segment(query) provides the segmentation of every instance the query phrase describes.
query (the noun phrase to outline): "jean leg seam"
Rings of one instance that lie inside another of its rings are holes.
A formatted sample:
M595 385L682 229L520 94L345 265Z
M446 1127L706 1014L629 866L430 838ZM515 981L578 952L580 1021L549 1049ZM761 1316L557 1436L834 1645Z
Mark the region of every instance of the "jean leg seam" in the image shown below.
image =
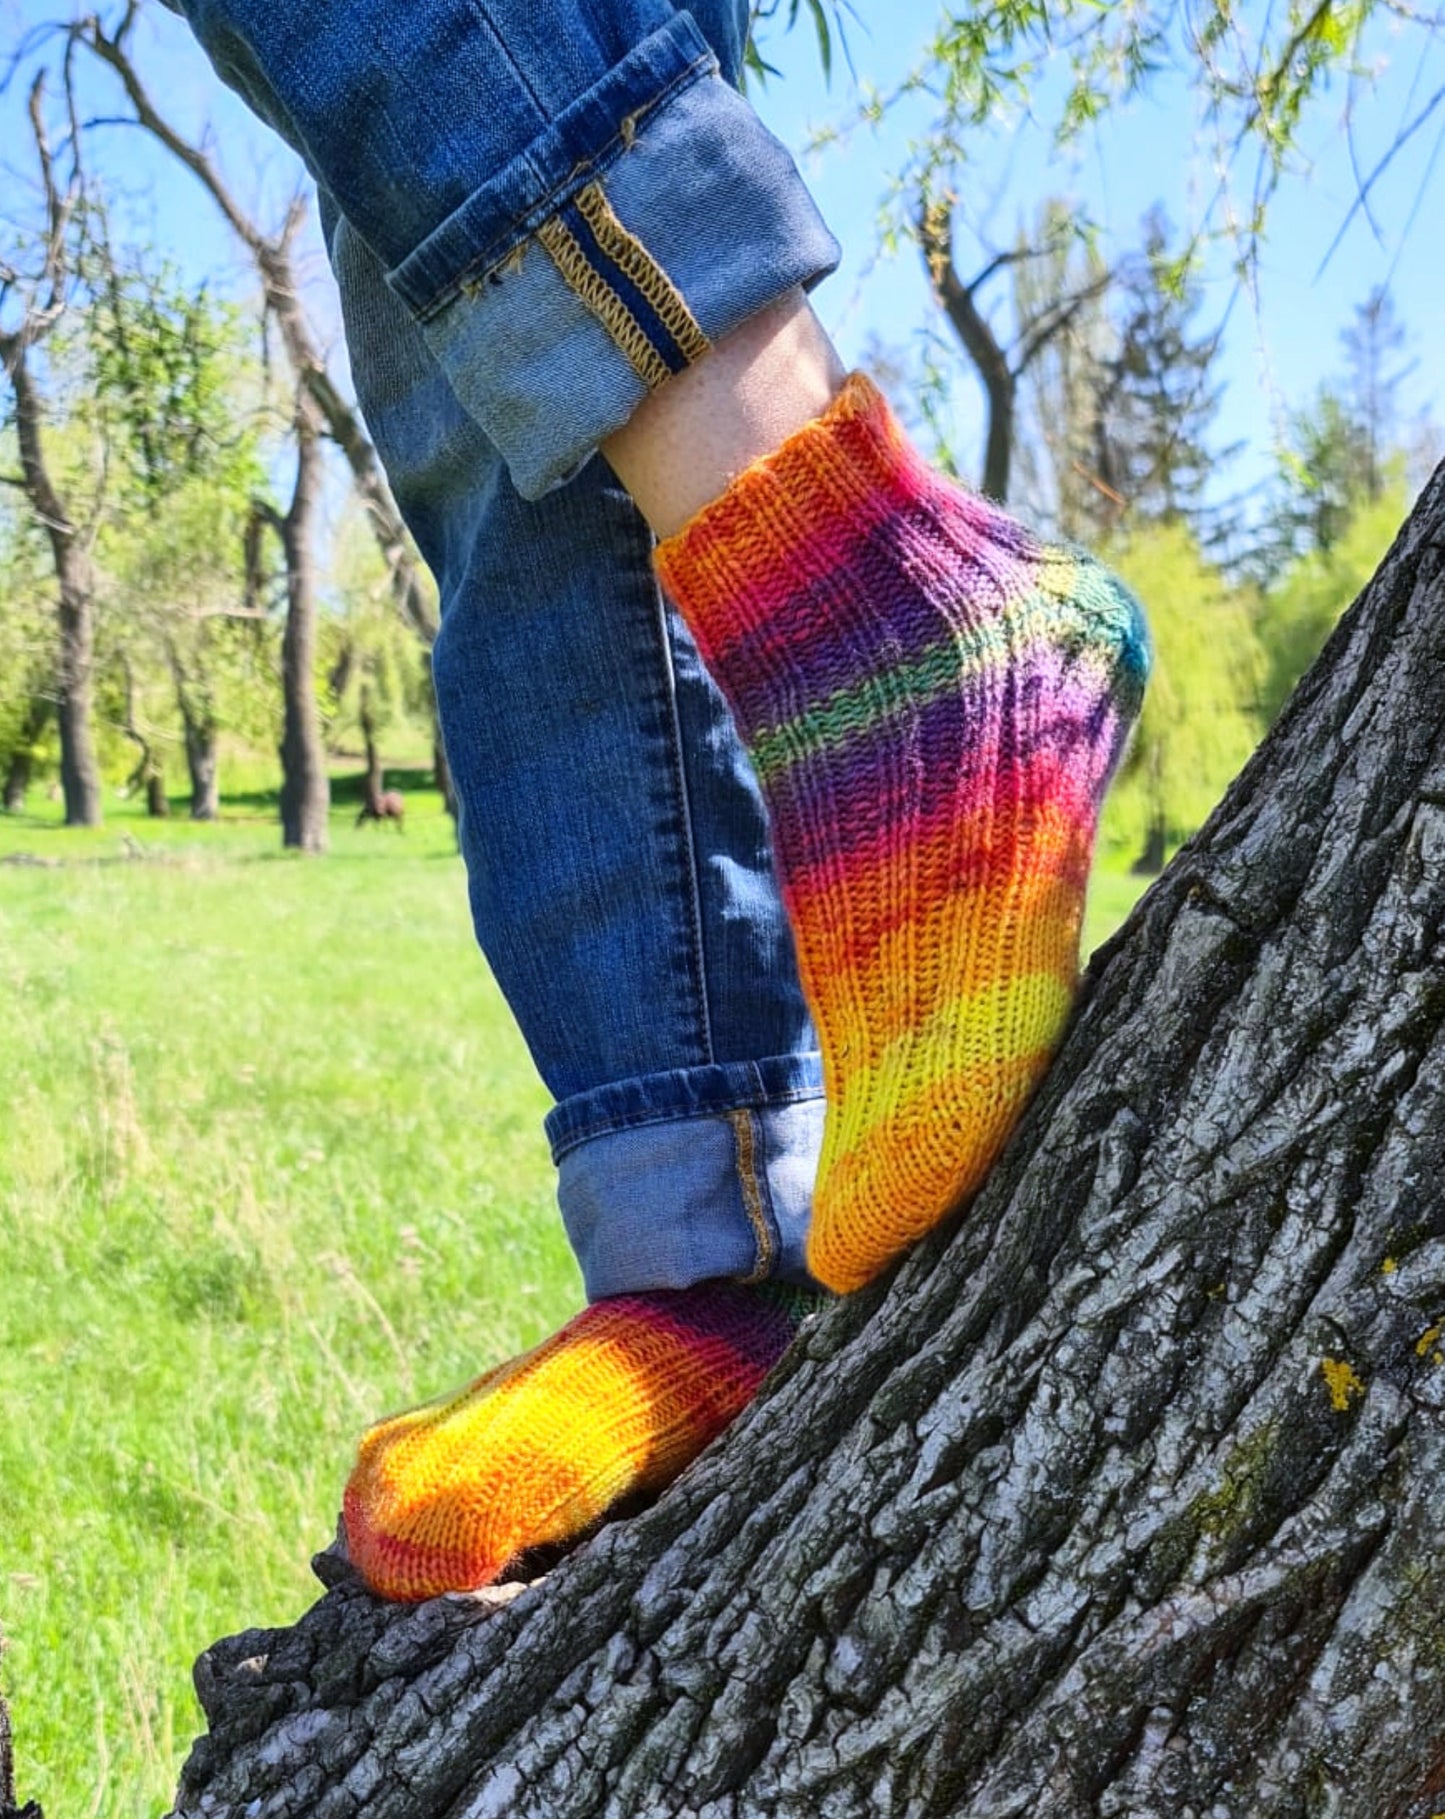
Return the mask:
M550 125L554 117L544 105L517 58L513 54L505 34L499 30L492 18L489 8L473 0L472 10L485 26L509 71L526 94L539 119L545 124Z
M707 1065L715 1062L702 907L690 797L684 760L674 658L666 602L659 585L653 584L655 619L665 666L668 724L670 731L670 756L681 819L687 894L690 908L693 949L693 981L697 996L701 1032Z

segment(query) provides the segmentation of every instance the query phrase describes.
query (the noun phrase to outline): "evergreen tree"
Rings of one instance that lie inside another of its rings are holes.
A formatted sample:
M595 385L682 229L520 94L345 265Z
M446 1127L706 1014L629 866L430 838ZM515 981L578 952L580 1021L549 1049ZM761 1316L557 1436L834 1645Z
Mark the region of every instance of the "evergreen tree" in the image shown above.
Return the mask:
M1199 335L1193 326L1201 301L1201 287L1184 260L1170 253L1168 224L1157 208L1144 219L1144 253L1120 274L1116 351L1098 363L1094 409L1094 471L1103 496L1117 501L1113 509L1119 522L1187 523L1207 546L1223 533L1218 511L1206 507L1203 494L1213 474L1234 450L1218 451L1210 445L1209 434L1223 390L1212 378L1221 332Z
M1397 488L1404 460L1400 447L1399 389L1414 367L1397 363L1407 339L1386 290L1378 288L1356 309L1354 323L1341 333L1347 363L1340 379L1322 383L1309 406L1289 414L1273 497L1258 538L1253 567L1266 586L1272 586L1290 566L1312 555L1325 557L1336 547L1361 510Z
M1359 435L1364 462L1364 497L1372 502L1380 498L1386 485L1385 464L1401 438L1397 394L1405 379L1414 371L1417 361L1401 367L1396 363L1408 340L1404 327L1397 319L1388 289L1379 285L1355 311L1355 321L1342 332L1341 339L1347 356L1348 400Z

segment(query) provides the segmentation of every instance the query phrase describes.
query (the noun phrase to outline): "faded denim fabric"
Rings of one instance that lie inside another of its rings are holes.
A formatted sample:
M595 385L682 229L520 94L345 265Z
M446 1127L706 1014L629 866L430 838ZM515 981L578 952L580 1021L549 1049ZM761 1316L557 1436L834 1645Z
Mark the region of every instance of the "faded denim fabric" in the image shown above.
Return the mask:
M466 124L419 148L393 168L406 56L431 57L464 16L492 26L502 8L323 4L302 18L261 0L199 0L184 7L225 76L320 166L323 228L338 281L358 398L402 511L440 586L444 621L433 659L438 705L461 811L460 827L475 932L557 1104L547 1120L563 1216L591 1298L724 1276L805 1280L804 1241L823 1120L821 1066L771 865L766 820L751 767L680 618L657 589L647 527L592 445L631 412L644 384L611 338L518 217L510 246L525 248L501 284L417 305L464 270L489 178L468 191L488 128L510 133L526 108L469 98ZM658 268L699 274L687 303L709 339L831 261L824 229L814 232L814 271L760 261L746 195L732 214L718 195L696 216L678 203L691 183L728 185L734 156L768 169L756 121L719 164L714 128L744 103L692 57L698 26L666 5L524 7L493 76L504 91L581 21L575 54L537 80L550 101L584 81L584 125L605 93L632 107L661 71L680 78L639 124L606 188L606 205L630 226L646 219ZM698 7L730 76L739 69L746 8ZM422 139L462 97L448 78L416 105L406 131ZM345 167L344 201L329 191L314 142ZM616 41L618 21L635 18L649 30L639 46ZM491 160L509 171L526 152L497 138ZM375 21L395 16L398 42L381 51ZM514 484L519 451L537 492L529 499ZM767 180L804 196L791 165ZM317 15L338 39L332 70ZM510 454L492 436L500 422L513 437ZM601 54L618 59L594 82ZM581 461L570 482L545 484Z
M787 153L737 92L748 10L730 0L700 0L687 12L664 0L439 0L313 0L303 9L265 0L166 0L187 17L222 77L295 145L346 221L371 249L461 401L502 457L519 492L533 498L574 472L653 387L769 302L832 271L839 252Z

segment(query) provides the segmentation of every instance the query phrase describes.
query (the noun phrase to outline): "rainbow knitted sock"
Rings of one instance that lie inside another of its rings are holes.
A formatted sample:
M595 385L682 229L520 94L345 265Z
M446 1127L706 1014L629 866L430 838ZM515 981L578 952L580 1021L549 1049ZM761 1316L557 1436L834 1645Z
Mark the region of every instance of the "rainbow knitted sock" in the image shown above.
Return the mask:
M767 799L779 877L822 1047L828 1111L808 1248L811 1272L836 1290L856 1289L981 1184L1046 1066L1072 1004L1087 874L1100 801L1142 696L1149 655L1142 611L1122 584L1084 552L1042 543L998 508L933 472L904 439L881 394L857 374L828 411L743 475L656 554L660 578L689 621L704 660L729 700Z
M755 1286L714 1281L679 1291L650 1291L597 1302L536 1349L476 1379L467 1389L382 1421L365 1435L343 1501L349 1556L373 1592L408 1602L488 1585L521 1553L578 1537L623 1496L661 1490L747 1405L806 1317L827 1299L820 1292L770 1283Z

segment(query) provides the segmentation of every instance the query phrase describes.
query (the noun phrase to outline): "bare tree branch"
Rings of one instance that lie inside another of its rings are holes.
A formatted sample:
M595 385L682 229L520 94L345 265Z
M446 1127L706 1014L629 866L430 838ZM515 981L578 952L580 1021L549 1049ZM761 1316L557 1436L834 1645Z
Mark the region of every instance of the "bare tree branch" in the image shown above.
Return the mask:
M245 212L206 153L188 141L163 117L139 76L125 43L136 12L133 0L119 28L109 37L94 14L72 28L83 43L116 74L134 110L136 123L150 133L199 180L249 253L261 278L268 311L278 323L293 372L315 402L327 433L342 451L391 578L392 594L402 615L428 647L434 642L439 625L419 562L358 412L349 404L330 375L305 312L292 258L294 243L309 209L308 197L299 191L289 202L278 234L268 236Z
M1085 305L1103 292L1112 280L1111 272L1100 273L1079 289L1050 303L1039 316L1023 322L1011 347L1001 342L978 303L979 292L999 271L1041 256L1048 248L1025 244L995 254L967 284L957 272L953 238L953 204L950 198L924 199L916 223L933 290L976 370L985 391L988 409L982 491L1001 502L1007 499L1011 473L1019 379L1050 341L1065 330Z

